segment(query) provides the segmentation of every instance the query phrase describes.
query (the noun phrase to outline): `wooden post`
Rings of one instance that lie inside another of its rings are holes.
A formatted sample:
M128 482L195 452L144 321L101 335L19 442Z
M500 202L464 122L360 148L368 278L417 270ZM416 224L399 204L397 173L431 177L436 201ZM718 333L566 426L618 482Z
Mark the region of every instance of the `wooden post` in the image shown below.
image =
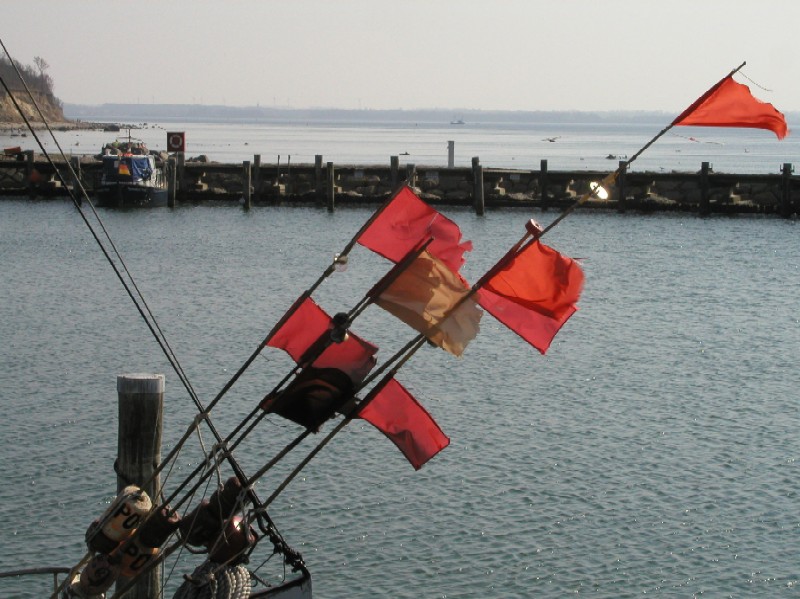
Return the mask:
M324 185L322 171L323 155L315 155L315 190L316 202L320 204L324 202Z
M35 184L37 181L36 172L34 166L34 154L33 150L26 150L24 153L26 157L26 177L28 185L29 195L33 199L35 196Z
M335 204L335 179L334 162L327 162L327 208L328 212L334 212Z
M161 459L161 444L163 420L163 406L165 379L164 374L125 374L117 376L117 384L119 417L117 471L118 475L117 486L118 492L128 485L134 484L140 486L150 497L154 505L159 504L160 478L152 476ZM158 596L161 585L161 574L159 568L154 568L139 578L134 587L125 595L125 599L150 599ZM126 585L129 579L121 577L117 582L117 590Z
M250 161L243 161L243 170L242 177L244 208L248 211L251 207L252 196L251 191L251 165Z
M287 171L285 189L285 195L290 196L293 192L292 180L291 175L291 155L288 155L287 160Z
M453 167L454 169L454 141L448 141L448 168L452 169Z
M79 156L72 156L71 160L72 172L72 186L73 194L79 206L82 205L83 194L80 193L81 185L81 165Z
M398 185L399 169L399 156L390 156L390 182L392 190L396 189Z
M176 181L176 194L183 194L184 182L185 160L185 152L177 152L177 158Z
M480 164L479 157L472 157L473 183L473 204L476 215L482 216L484 213L485 204L484 193L484 185L483 168Z
M546 211L548 203L548 162L545 158L540 161L540 168L539 183L542 209Z
M166 174L168 178L167 180L168 192L168 208L174 208L176 204L177 184L177 156L170 156L167 163L167 170Z
M416 187L417 180L416 165L414 164L406 164L406 178L407 184L411 187Z
M782 169L782 177L780 214L784 218L788 218L792 213L791 190L791 180L793 168L791 163L784 163Z
M257 203L261 198L261 156L258 154L254 155L253 168L253 173L252 171L253 178L254 198Z
M700 203L699 210L700 214L705 215L709 214L710 210L709 191L709 182L710 162L702 162L701 165L700 190Z
M626 206L626 183L627 161L619 161L619 173L616 184L617 192L618 212L625 212Z

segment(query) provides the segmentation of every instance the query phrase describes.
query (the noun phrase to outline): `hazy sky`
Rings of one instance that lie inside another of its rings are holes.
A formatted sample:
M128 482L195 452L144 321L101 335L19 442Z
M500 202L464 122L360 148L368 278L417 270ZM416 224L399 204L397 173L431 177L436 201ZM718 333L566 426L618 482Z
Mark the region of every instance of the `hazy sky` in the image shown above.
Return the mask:
M31 66L36 55L47 60L57 96L64 102L90 104L129 102L356 108L423 108L523 110L662 110L676 114L744 60L744 73L768 92L739 77L758 97L784 111L800 110L800 74L797 40L800 12L799 0L382 0L139 0L132 2L81 0L2 0L0 37L13 57Z

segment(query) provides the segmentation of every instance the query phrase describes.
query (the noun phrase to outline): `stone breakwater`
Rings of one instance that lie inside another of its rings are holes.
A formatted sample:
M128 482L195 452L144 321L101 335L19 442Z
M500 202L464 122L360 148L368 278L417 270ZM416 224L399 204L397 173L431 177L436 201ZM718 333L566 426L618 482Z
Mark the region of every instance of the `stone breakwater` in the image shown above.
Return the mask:
M550 171L544 159L538 170L484 168L476 157L471 168L416 165L399 166L397 157L391 157L388 165L353 166L324 163L319 155L314 164L264 164L256 154L253 160L235 164L209 162L203 157L187 158L180 154L159 156L171 183L171 201L176 205L187 202L245 201L245 205L322 205L332 209L337 204L362 204L383 202L400 184L407 184L416 189L421 197L432 204L474 206L477 212L497 207L520 206L546 208L564 208L587 192L591 182L601 180L609 173L589 171ZM684 173L622 172L606 200L594 199L583 205L588 208L652 211L682 211L706 213L751 213L793 215L800 209L800 189L791 164L785 164L781 174L758 175L714 173L708 163L700 163L696 172ZM64 187L76 184L65 163L56 163L61 175L40 156L27 152L0 157L0 195L11 196L53 197L66 195ZM95 157L85 156L70 162L75 173L90 196L100 179L101 162Z

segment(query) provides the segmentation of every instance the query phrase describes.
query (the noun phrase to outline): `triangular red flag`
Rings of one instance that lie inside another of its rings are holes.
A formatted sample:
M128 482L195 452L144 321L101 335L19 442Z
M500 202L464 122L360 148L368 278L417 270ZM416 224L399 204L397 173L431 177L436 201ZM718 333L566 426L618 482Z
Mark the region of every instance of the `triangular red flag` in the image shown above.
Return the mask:
M358 413L359 417L369 422L395 443L415 469L419 469L442 449L449 445L450 441L430 415L408 391L396 379L391 378L382 385L373 389L364 400L363 406Z
M358 238L358 243L394 262L399 262L420 242L430 237L434 238L427 249L454 272L458 271L465 261L463 254L473 248L470 241L462 241L459 226L435 210L417 196L409 187L404 186Z
M485 282L478 291L478 303L496 318L544 354L560 329L577 309L576 305L583 286L584 276L577 262L534 239L530 242L496 273Z
M788 128L784 115L771 104L759 100L752 96L749 87L733 80L731 75L722 80L703 95L673 121L672 125L681 126L735 127L766 129L773 131L780 140L788 134Z
M286 351L298 363L307 350L324 334L333 328L332 318L310 298L306 298L292 313L276 332L271 336L266 345ZM348 333L347 339L341 343L332 343L312 362L315 368L335 368L347 373L355 383L361 382L376 363L375 354L379 349L352 333Z

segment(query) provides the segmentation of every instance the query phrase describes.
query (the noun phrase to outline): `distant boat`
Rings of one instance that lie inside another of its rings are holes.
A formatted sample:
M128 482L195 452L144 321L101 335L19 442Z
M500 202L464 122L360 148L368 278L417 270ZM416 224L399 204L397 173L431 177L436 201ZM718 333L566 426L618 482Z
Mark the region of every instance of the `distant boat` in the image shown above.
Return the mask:
M461 119L455 119L457 120L453 120L449 123L452 125L464 125L465 123L465 121Z

